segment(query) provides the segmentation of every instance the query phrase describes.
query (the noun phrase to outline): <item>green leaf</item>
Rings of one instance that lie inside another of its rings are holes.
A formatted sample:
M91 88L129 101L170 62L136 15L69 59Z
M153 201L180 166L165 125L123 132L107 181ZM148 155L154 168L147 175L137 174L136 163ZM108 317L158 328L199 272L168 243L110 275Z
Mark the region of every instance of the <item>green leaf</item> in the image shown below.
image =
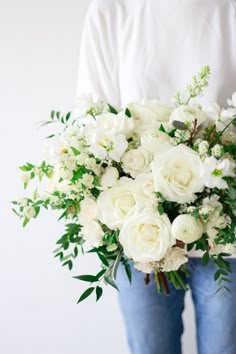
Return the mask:
M105 281L114 288L119 291L119 289L116 283L111 277L107 276L105 276Z
M108 105L110 112L114 114L118 114L117 110L112 106L108 103Z
M158 210L161 216L162 215L164 214L164 209L162 204L160 202L158 205Z
M79 151L75 148L74 147L70 147L75 156L76 156L80 155L80 151Z
M51 119L54 119L55 115L55 111L51 111L51 114L50 115Z
M98 256L104 265L108 267L109 266L109 262L107 260L104 256L105 255L100 254L102 253L97 253Z
M71 112L68 112L65 117L65 121L68 122L69 118L70 120Z
M91 287L89 288L82 294L77 303L77 304L81 302L87 298L91 295L95 288L96 287Z
M159 131L161 131L165 133L166 131L162 123L159 128Z
M221 269L219 269L215 272L214 276L214 280L216 281L220 278L221 274Z
M70 271L71 269L72 271L73 266L73 262L70 260L66 261L66 262L62 264L62 266L66 266L67 265Z
M74 251L74 257L75 259L78 255L78 248L79 247L75 246Z
M26 217L25 216L23 223L23 227L24 227L29 223L29 219Z
M202 260L202 265L205 266L209 263L209 261L210 257L208 252L205 252L203 256L201 262Z
M96 301L98 301L101 297L103 293L103 289L99 286L97 286L96 289Z
M124 263L126 273L129 281L131 285L132 281L132 273L131 269L130 264L126 262L125 265Z
M129 111L128 106L125 111L125 115L129 117L130 118L132 116L130 110Z
M98 280L107 272L107 269L102 269L96 276Z
M83 275L79 276L75 276L72 278L76 278L75 279L87 282L94 283L92 282L97 282L98 280L97 276L89 275Z

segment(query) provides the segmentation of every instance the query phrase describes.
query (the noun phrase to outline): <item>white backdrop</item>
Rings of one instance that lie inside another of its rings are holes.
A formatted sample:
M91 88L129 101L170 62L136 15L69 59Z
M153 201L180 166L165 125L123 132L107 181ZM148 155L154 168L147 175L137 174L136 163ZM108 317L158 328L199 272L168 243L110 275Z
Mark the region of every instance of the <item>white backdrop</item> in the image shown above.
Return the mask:
M75 93L80 35L84 17L89 1L83 0L0 0L0 134L0 146L1 166L0 183L1 206L0 280L0 353L8 354L128 354L124 329L115 291L107 288L104 297L97 305L93 299L76 306L78 297L84 289L84 285L73 279L71 274L54 259L51 252L54 248L54 243L63 231L63 224L56 224L57 215L42 214L40 220L33 221L26 229L22 229L20 223L11 211L10 201L25 194L18 178L19 172L17 166L27 161L39 162L43 136L48 132L36 129L36 122L47 119L52 108L67 111L72 108ZM188 294L187 299L187 310L184 314L184 321L188 328L185 332L183 340L184 354L196 354L194 332L193 308ZM96 268L96 262L92 259L81 259L78 268L79 275Z

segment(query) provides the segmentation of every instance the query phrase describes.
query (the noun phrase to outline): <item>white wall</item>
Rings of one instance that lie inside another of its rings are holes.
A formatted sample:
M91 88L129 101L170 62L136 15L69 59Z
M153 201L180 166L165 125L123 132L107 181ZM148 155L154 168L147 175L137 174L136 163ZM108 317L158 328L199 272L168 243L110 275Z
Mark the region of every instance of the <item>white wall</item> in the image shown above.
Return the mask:
M71 274L54 259L51 253L57 238L63 231L63 224L56 224L56 214L42 214L40 220L34 221L24 230L11 211L10 201L24 194L18 175L17 166L27 161L39 162L42 140L47 131L35 129L37 122L47 118L51 109L70 110L74 99L80 35L84 16L89 1L83 0L0 0L0 153L1 163L0 186L1 204L0 215L1 219L0 268L0 353L8 354L128 354L122 319L118 308L116 295L113 290L107 289L102 300L96 305L92 299L80 305L76 305L76 301L84 285L71 278ZM194 353L194 332L192 306L188 298L188 309L184 317L188 328L184 336L184 354ZM93 270L96 265L94 259L81 259L78 269L80 274Z

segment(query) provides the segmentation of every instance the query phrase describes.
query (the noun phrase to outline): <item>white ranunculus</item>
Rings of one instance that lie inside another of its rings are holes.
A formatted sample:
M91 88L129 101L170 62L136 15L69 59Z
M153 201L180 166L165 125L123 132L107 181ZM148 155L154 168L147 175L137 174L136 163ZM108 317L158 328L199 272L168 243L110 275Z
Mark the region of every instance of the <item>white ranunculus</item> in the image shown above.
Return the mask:
M184 145L177 145L161 155L156 155L151 165L154 181L155 191L162 193L165 198L170 201L174 201L180 203L192 202L195 198L195 193L200 192L203 188L203 182L201 177L202 163L198 154L188 147Z
M97 204L95 200L91 198L87 197L81 201L80 206L80 211L78 217L79 217L79 221L81 225L84 225L96 220L97 218Z
M182 265L188 262L188 259L186 250L178 247L172 247L167 254L164 259L162 266L162 271L166 272L175 271L179 269L181 265Z
M100 179L100 183L101 187L98 188L102 188L100 189L105 190L111 187L118 181L119 177L119 173L117 169L114 167L110 166L105 168L103 173Z
M82 229L82 233L84 240L89 242L93 247L98 247L103 244L102 243L104 233L101 227L98 222L94 221L92 221L88 224L84 225Z
M174 146L171 144L172 140L168 134L163 132L159 130L154 130L156 131L151 131L146 133L141 136L141 144L142 148L143 148L150 153L161 154Z
M232 99L228 99L227 101L228 105L233 107L236 108L236 92L234 92L232 96Z
M136 103L131 103L127 105L132 115L136 120L136 133L140 136L145 132L154 129L158 129L161 122L165 123L169 121L169 117L173 109L171 106L163 104L158 100L143 100Z
M182 215L177 216L174 220L172 224L172 228L171 228L173 236L178 240L179 240L187 244L195 241L201 238L201 237L203 233L203 227L200 221L194 217L190 215L186 214L182 214Z
M112 230L120 228L123 224L126 219L131 215L134 210L136 205L136 201L133 188L133 181L123 176L119 181L110 188L102 192L99 196L97 200L98 212L98 219Z
M216 188L223 189L228 188L228 184L227 183L222 177L228 176L233 177L235 177L234 168L235 170L235 164L234 162L227 159L222 160L218 160L214 157L213 156L206 158L203 163L202 177L204 182L205 186L209 188L213 188L218 187Z
M125 172L130 174L132 177L136 177L137 175L141 173L150 172L151 168L150 167L151 160L152 158L149 152L140 147L137 149L132 149L126 152L121 158L122 166Z
M175 242L174 238L172 237L170 221L166 215L159 215L159 213L149 208L147 208L135 213L127 219L120 231L119 240L124 249L124 253L127 257L132 259L136 262L142 262L147 263L161 260L166 254L169 249Z
M170 117L170 123L172 123L174 121L179 121L184 123L187 124L194 122L195 119L197 119L197 124L199 125L204 122L208 119L207 115L200 109L196 106L185 105L181 105L173 111Z

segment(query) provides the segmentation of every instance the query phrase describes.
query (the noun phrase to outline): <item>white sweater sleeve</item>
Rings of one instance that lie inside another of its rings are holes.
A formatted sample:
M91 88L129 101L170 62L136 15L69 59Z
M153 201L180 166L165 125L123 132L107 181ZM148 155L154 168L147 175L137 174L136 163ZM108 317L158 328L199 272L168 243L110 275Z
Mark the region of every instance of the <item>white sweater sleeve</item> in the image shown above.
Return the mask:
M112 6L112 2L103 0L93 0L88 10L84 25L82 36L80 51L77 90L77 96L85 94L92 94L98 96L113 105L120 105L120 99L118 74L118 66L119 62L118 55L118 24L116 21L116 11L115 6Z

